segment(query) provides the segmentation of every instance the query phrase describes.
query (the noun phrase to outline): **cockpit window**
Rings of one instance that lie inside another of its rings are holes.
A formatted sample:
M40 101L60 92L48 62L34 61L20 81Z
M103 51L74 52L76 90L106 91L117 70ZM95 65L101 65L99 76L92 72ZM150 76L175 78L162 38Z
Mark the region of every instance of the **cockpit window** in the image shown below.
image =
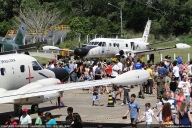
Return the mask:
M42 69L44 69L44 67L41 63L37 61L37 62Z
M105 47L106 46L106 42L102 42L102 47Z
M32 65L34 71L41 70L42 68L40 64L36 61L34 61L33 60Z
M100 42L99 41L98 46L102 46L102 42Z

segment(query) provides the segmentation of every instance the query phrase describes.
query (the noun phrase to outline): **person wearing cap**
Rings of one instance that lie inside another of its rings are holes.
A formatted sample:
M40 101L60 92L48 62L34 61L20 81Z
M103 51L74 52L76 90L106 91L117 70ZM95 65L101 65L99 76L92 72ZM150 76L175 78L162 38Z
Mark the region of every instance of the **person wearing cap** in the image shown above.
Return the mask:
M164 80L162 72L158 72L158 76L153 80L157 83L157 95L158 97L162 97L166 96L164 95L165 91L165 85L164 87L165 83L165 80Z
M27 108L23 108L22 111L23 114L20 118L20 124L23 125L31 125L32 123L31 117L28 115L28 109Z

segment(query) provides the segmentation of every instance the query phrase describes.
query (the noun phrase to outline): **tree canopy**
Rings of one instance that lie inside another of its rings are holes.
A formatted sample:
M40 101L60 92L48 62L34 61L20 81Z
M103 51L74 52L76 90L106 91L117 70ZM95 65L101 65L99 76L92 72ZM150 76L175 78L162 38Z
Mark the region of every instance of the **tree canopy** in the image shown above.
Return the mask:
M190 33L192 29L192 0L0 0L0 35L3 36L5 35L8 29L12 29L14 26L17 27L15 23L16 19L18 19L14 17L21 17L21 14L28 14L32 11L35 13L30 15L31 17L39 13L45 14L43 9L41 8L46 9L46 12L53 12L53 10L59 11L59 14L55 13L55 15L59 15L59 17L63 24L68 24L71 28L71 35L77 35L78 32L82 35L93 34L93 35L97 34L104 35L108 36L112 34L120 34L120 9L122 9L123 18L123 33L128 33L130 29L136 32L144 31L144 27L148 19L152 20L151 34L152 32L156 35L160 34L165 36L172 35L176 36ZM41 17L37 16L39 22L44 22ZM47 17L47 20L45 17L44 19L52 22L51 17ZM30 20L29 16L24 20ZM107 4L110 3L115 6ZM59 19L55 19L56 22Z

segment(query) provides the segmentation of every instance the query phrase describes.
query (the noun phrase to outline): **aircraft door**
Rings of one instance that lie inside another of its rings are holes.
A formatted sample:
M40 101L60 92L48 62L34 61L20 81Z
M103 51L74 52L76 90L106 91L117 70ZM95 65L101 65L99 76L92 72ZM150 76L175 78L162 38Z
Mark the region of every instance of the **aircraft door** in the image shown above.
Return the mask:
M134 50L135 50L135 43L133 42L131 42L131 49Z
M112 44L113 43L106 43L106 56L110 56L109 52L110 54L110 50L112 50L112 46L111 48Z

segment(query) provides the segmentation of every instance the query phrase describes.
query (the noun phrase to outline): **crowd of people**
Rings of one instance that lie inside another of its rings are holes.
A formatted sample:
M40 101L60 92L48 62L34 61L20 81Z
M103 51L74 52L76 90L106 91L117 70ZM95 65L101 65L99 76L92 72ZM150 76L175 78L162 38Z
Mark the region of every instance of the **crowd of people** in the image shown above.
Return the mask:
M27 108L23 108L22 110L22 114L18 122L15 121L13 116L9 114L8 121L6 121L5 125L9 125L9 127L40 127L38 128L43 127L45 126L49 128L56 128L60 126L57 123L52 114L53 113L48 112L44 113L42 110L38 110L37 114L39 115L36 118L34 123L32 123L32 119L28 113L28 109ZM65 125L61 125L62 126L60 127L71 128L83 128L81 117L78 113L73 113L73 109L72 107L68 107L67 110L68 115L66 116ZM43 120L43 116L45 116L46 121Z
M180 125L190 125L192 121L190 114L190 109L192 98L192 60L188 63L182 62L182 57L178 56L173 61L169 55L165 56L164 61L154 64L149 61L145 63L135 54L133 58L131 54L126 58L124 56L117 58L114 62L111 58L107 57L106 60L95 61L91 62L92 61L85 60L78 64L76 61L70 61L68 65L68 63L55 63L51 62L47 65L42 65L46 68L63 68L67 70L70 74L70 78L67 82L75 82L105 79L114 78L123 73L128 72L131 70L147 70L150 75L148 81L140 85L135 85L140 87L139 95L144 99L146 94L151 95L157 96L157 102L154 108L150 106L153 106L149 103L144 104L146 108L141 119L140 117L140 104L135 100L137 95L133 94L129 97L129 94L127 86L117 85L105 85L93 87L89 87L89 93L93 93L93 101L92 105L95 106L95 101L99 101L99 105L103 105L100 101L99 95L106 93L112 93L113 101L115 105L117 96L119 95L122 102L121 105L128 104L128 109L123 118L126 118L130 112L130 119L133 127L136 127L136 124L141 121L145 118L147 128L151 128L152 121L152 117L154 117L160 125L169 125L176 124L175 119L178 118ZM66 122L71 126L75 128L79 126L79 127L83 127L80 115L77 113L73 113L73 108L69 107L67 110L69 115L66 118ZM23 114L20 119L20 124L27 124L25 123L31 124L31 120L30 116L26 114L27 110L23 108ZM51 113L48 112L44 115L46 116L47 124L56 124L56 122L53 118ZM42 124L41 118L44 112L40 111L36 120L35 124ZM11 115L10 115L8 123L15 124ZM154 109L156 109L158 113L154 114ZM108 88L111 87L111 90Z

